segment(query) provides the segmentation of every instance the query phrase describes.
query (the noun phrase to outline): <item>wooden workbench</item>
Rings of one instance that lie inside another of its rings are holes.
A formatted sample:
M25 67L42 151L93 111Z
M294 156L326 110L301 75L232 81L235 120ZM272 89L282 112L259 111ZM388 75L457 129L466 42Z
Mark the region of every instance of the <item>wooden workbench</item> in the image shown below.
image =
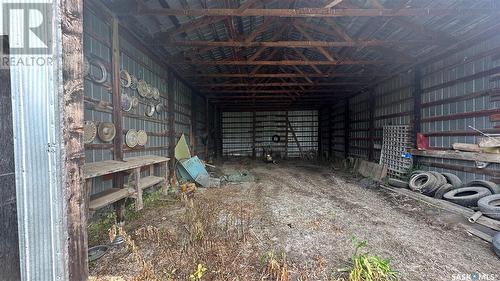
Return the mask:
M122 161L109 160L85 164L83 168L86 192L88 205L91 212L116 202L125 198L134 198L136 201L136 209L139 210L143 208L142 191L147 188L159 184L168 185L168 162L170 158L153 155L148 156L143 156L127 158ZM119 187L115 187L91 196L94 178L109 175L118 173L124 173L129 175L129 183ZM142 178L140 177L141 169L149 167L150 175ZM161 166L162 175L157 176L154 175L155 166Z

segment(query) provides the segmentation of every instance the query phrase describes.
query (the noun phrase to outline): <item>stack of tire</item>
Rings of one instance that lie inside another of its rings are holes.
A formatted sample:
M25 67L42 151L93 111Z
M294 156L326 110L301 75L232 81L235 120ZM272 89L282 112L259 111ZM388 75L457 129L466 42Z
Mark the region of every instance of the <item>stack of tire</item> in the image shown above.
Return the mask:
M408 185L411 190L422 193L422 194L439 199L442 199L445 194L450 191L456 189L461 188L463 185L462 181L455 175L450 173L442 173L431 171L414 171L411 175Z

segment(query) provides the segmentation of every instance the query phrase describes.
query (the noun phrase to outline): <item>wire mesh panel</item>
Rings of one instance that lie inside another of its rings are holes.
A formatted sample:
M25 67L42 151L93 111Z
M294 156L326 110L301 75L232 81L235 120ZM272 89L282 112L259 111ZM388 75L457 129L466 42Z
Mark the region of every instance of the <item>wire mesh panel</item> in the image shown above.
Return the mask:
M407 125L392 125L383 127L383 141L380 162L380 164L385 164L388 168L388 175L393 178L404 178L412 165L412 159L404 157L405 152L412 146L411 141L411 126Z

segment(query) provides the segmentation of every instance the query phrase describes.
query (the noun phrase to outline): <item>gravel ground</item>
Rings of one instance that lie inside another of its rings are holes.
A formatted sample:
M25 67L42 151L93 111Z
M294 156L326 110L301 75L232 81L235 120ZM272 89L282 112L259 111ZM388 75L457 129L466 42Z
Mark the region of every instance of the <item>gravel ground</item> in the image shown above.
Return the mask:
M495 255L489 244L467 233L459 224L461 217L430 207L425 204L379 188L367 181L328 167L304 162L282 162L276 165L257 162L232 160L219 165L222 171L229 172L241 169L249 170L258 180L252 183L230 184L222 188L208 189L199 193L199 198L222 198L228 204L240 204L251 206L253 218L250 230L255 237L253 244L264 253L270 249L287 254L291 280L329 280L332 270L345 267L353 251L352 236L369 241L366 249L370 254L389 259L394 269L399 272L401 280L471 280L457 278L456 274L468 274L478 272L482 274L498 274L492 280L500 280L500 261ZM168 216L168 207L154 212L133 225L147 224L148 219L159 225L158 218ZM92 273L106 274L98 266Z

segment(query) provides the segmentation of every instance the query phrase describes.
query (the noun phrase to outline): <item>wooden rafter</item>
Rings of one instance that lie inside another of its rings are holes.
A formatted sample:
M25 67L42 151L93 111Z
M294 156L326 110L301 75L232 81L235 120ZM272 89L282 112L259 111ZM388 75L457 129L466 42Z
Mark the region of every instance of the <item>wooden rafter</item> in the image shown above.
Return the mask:
M316 61L290 60L277 60L275 61L263 60L256 61L248 60L194 60L174 60L167 63L174 64L184 64L207 65L291 65L289 66L296 65L372 65L395 64L407 64L412 62L403 60L343 60L339 62L326 61L322 61L314 60Z
M310 83L288 82L269 82L265 83L218 83L198 84L195 86L202 87L210 87L212 88L219 87L223 88L228 87L280 87L313 86L319 86L317 87L326 86L341 86L358 85L361 83L357 82L322 82Z
M425 39L423 40L390 40L392 41L377 40L341 41L266 41L254 42L232 41L201 41L197 40L183 41L169 41L167 45L178 46L203 47L237 47L241 48L243 47L250 48L255 47L274 48L278 47L283 48L310 48L353 47L357 48L362 47L384 46L407 45L417 45L433 43L438 43L434 40Z
M201 93L212 94L227 94L248 93L266 93L273 94L271 93L281 94L288 93L291 91L287 89L283 90L257 90L251 89L249 90L202 90ZM338 92L338 90L326 89L307 89L303 90L297 89L295 91L299 92L308 93L329 93ZM347 92L352 92L352 90L347 90Z
M312 73L306 73L299 71L302 73L258 73L254 74L246 73L216 73L200 74L196 74L186 75L187 77L194 78L208 77L209 78L268 78L303 78L307 77L318 78L328 78L351 77L357 78L380 77L385 75L381 73L354 73L356 72L348 73L326 73L322 74Z
M299 31L305 38L311 42L314 42L314 39L308 32L304 30L301 26L294 23L293 25L295 29ZM323 47L314 47L326 58L331 61L335 61L335 60L329 52Z
M138 15L195 16L240 16L244 17L251 16L295 17L390 17L413 16L448 16L446 15L459 16L488 15L498 14L499 12L494 9L459 9L437 8L433 9L423 8L405 8L397 10L391 9L372 9L368 8L348 9L312 8L278 9L273 9L251 8L247 9L242 12L237 9L156 9L142 8L133 13Z

